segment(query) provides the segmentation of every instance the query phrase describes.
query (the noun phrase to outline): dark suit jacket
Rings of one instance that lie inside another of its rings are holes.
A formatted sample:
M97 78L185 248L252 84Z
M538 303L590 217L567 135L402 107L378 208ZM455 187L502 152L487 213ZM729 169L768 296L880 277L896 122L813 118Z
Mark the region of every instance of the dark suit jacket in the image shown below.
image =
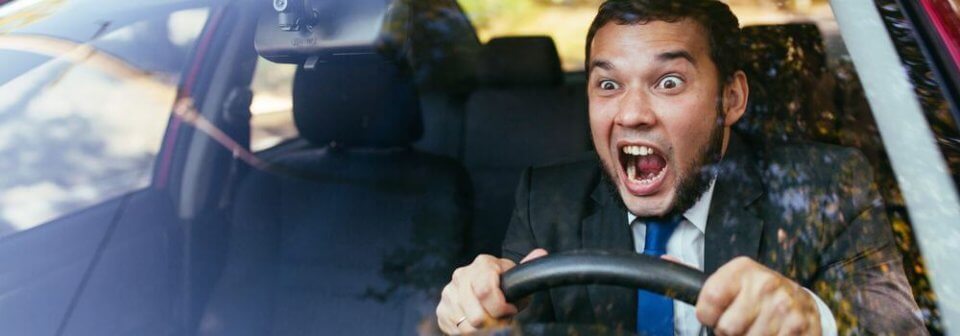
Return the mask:
M833 312L841 333L926 333L909 285L904 275L900 255L895 245L883 203L874 186L871 170L861 154L854 149L818 144L785 146L757 155L734 135L724 159L716 167L718 174L705 233L704 270L708 275L736 256L747 256L788 277L818 294ZM526 170L518 188L516 206L503 246L504 256L517 262L534 248L543 248L552 253L586 248L633 252L633 238L627 222L626 210L618 195L607 186L596 156L564 164ZM519 321L601 324L628 331L635 330L636 298L634 289L595 285L556 288L536 294L518 317Z

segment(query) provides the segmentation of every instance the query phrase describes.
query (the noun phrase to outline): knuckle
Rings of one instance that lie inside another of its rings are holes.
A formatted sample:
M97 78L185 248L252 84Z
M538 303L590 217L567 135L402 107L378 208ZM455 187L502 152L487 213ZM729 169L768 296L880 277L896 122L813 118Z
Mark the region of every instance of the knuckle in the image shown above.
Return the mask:
M697 319L708 325L715 323L716 317L713 309L698 305L696 308L695 312Z
M506 316L509 315L509 311L508 307L504 304L499 303L491 306L489 310L491 315L495 318L501 318Z
M732 331L731 327L725 324L721 323L722 324L718 324L714 331L718 335L734 335L733 331Z
M792 306L789 301L781 300L775 301L773 306L775 312L782 315L783 314L789 313L792 307Z
M787 293L783 291L779 291L773 298L773 303L775 308L778 313L784 314L790 312L794 305L794 301L792 297Z
M703 303L697 306L712 306L717 305L723 300L722 296L718 290L712 290L705 285L697 301ZM700 311L700 309L697 310Z
M737 319L731 318L721 318L717 325L716 330L718 330L724 335L740 335L745 333L745 327L741 321Z
M735 265L739 267L745 267L751 264L752 260L748 257L744 256L738 256L731 261L731 264Z
M801 313L797 313L798 327L801 332L803 332L817 328L814 323L816 322L816 325L819 326L819 320L813 317L808 317Z
M488 272L484 272L477 277L472 280L474 280L472 284L474 292L478 297L486 298L496 290L499 288L499 277L496 273Z
M458 267L452 274L452 278L450 279L454 282L458 282L458 280L462 278L465 271L465 267Z
M744 331L739 326L733 325L729 325L727 326L719 328L724 331L721 332L725 335L743 335Z
M805 324L802 321L802 319L796 318L791 318L786 321L782 327L786 334L792 335L796 335L801 334L807 329Z
M451 284L449 284L443 288L441 292L441 299L442 301L446 301L452 299L451 295L453 290Z
M516 262L515 264L512 260L505 258L501 258L497 260L497 264L499 265L501 270L504 271L508 270L516 266Z
M500 318L508 318L516 314L517 312L516 308L510 305L504 305L503 309L497 317Z
M484 264L489 263L494 259L492 256L484 254L479 254L474 260L475 265L476 264Z
M480 299L485 299L490 297L492 290L488 283L481 282L473 286L473 291L476 296Z
M482 327L485 321L485 317L480 315L472 315L474 316L469 316L465 322L470 324L471 326L476 327Z
M770 274L764 273L758 276L760 285L760 288L763 293L769 293L777 291L781 286L781 282L779 278Z

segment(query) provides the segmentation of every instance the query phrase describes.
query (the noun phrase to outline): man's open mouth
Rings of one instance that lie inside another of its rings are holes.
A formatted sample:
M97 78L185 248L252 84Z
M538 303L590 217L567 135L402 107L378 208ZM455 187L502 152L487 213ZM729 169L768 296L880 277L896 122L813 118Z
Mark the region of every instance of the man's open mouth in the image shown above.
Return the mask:
M651 194L657 191L667 171L667 162L664 156L654 148L642 145L624 145L620 147L619 156L623 175L626 179L625 184L628 190L635 195L640 196Z

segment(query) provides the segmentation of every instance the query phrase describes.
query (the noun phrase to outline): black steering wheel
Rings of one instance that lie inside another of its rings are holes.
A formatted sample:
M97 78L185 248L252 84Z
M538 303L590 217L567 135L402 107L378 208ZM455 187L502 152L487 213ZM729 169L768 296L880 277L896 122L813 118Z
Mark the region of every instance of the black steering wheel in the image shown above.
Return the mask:
M655 257L642 254L596 250L577 250L549 255L517 266L501 275L501 288L508 302L515 303L527 296L536 292L555 287L570 285L598 284L619 286L646 290L694 305L706 279L706 274L694 268ZM613 330L603 326L556 323L534 323L532 324L516 325L497 331L498 334L512 334L525 335L610 334L619 335L624 334L624 330Z
M500 288L508 302L516 303L525 297L536 292L555 287L574 285L600 284L642 289L691 304L695 305L706 277L704 273L694 268L647 255L624 252L614 252L599 250L577 250L549 255L535 260L518 265L500 276ZM571 323L526 323L521 325L515 324L487 329L486 333L501 335L568 335L572 334L593 335L627 335L630 331L612 329L608 326Z
M643 289L694 305L707 275L697 269L651 256L633 253L612 252L596 250L577 250L549 255L517 266L501 275L501 288L508 302L515 302L535 292L554 287L569 285L601 284Z

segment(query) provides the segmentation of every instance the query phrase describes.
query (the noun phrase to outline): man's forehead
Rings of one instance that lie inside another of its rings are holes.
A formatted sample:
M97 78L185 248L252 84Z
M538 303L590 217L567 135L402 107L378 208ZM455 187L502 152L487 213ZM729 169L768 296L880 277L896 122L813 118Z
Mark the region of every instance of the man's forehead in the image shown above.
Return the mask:
M622 25L614 23L610 23L600 28L592 42L591 51L591 67L607 68L619 59L629 59L633 62L638 61L659 63L673 61L681 61L685 60L695 65L703 58L708 58L708 42L705 31L700 24L691 20L683 20L675 22L653 21L641 24Z

